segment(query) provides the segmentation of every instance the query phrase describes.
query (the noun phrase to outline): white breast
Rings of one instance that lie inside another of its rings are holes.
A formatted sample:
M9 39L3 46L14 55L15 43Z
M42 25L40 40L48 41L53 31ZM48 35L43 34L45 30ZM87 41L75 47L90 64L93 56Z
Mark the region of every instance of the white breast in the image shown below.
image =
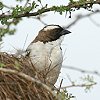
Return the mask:
M62 50L61 52L60 46L52 46L54 45L47 43L49 44L45 44L41 42L36 42L38 43L34 43L29 46L30 51L31 49L30 56L30 57L33 63L37 68L37 69L42 70L45 68L50 67L48 66L52 65L52 67L57 65L58 64L62 63Z
M40 42L32 43L28 48L30 52L30 55L29 55L33 64L38 71L42 71L46 73L49 72L51 73L48 73L49 77L47 77L47 81L48 79L53 85L56 81L59 75L63 60L62 51L60 47L62 39L59 40L53 41L54 42L49 42L45 44L42 42Z

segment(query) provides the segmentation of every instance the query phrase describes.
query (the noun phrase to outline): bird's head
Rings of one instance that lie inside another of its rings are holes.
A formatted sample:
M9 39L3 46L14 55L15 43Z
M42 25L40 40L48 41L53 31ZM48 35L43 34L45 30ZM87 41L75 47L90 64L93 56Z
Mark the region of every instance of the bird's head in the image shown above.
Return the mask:
M33 42L38 42L39 41L45 43L55 41L61 37L61 36L71 33L71 32L65 29L58 25L49 25L45 26L42 30L40 30L38 35Z

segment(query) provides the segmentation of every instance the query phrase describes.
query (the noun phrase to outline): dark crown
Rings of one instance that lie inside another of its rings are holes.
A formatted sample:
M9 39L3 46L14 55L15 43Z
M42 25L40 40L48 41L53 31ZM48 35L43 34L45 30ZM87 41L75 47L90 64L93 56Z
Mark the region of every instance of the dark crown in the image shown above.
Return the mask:
M71 33L70 31L66 30L60 26L58 25L49 25L45 26L42 30L40 30L38 35L33 42L37 42L40 41L44 43L54 41L60 38L60 36L65 35Z

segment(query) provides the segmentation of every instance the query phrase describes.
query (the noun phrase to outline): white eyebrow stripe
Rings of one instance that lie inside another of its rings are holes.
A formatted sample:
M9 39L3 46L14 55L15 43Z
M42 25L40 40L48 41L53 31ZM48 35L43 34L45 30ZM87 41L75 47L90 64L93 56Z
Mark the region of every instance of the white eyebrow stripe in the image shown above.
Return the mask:
M59 28L59 26L54 26L56 25L52 26L48 26L44 28L44 32L45 31L53 29Z

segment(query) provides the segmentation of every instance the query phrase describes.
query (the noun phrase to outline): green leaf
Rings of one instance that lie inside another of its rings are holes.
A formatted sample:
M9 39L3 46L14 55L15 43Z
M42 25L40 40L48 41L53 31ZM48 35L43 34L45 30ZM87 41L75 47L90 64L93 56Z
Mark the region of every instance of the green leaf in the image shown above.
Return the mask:
M2 2L0 2L0 9L1 11L4 7Z
M1 22L2 25L7 24L7 18L3 18L2 17Z
M22 6L16 5L15 9L14 7L12 13L12 17L16 17L18 15L23 13L24 9Z
M26 12L30 12L32 10L31 6L27 6L29 7L24 8L25 13Z
M71 0L69 1L72 3L75 1Z
M32 3L32 9L37 8L35 7L40 6L36 4L34 0Z
M62 91L58 93L58 98L60 98L60 100L72 100L70 99L74 98L76 97L71 95L73 94L67 93L69 92L65 89L63 90Z
M59 12L62 16L62 13L70 10L69 8L65 8L67 7L62 5L60 6L53 6L52 9L53 10L56 12Z
M87 85L90 84L95 84L96 82L94 80L93 76L87 75L88 76L81 77L81 79L84 83L85 85L86 83L85 92L87 92L94 86L92 85Z
M13 35L14 34L16 30L15 29L5 28L1 28L0 31L0 41L2 41L2 37L6 36L4 35L6 34Z
M13 35L16 31L16 29L10 29L8 32L9 35Z
M0 62L0 68L2 68L6 65Z

